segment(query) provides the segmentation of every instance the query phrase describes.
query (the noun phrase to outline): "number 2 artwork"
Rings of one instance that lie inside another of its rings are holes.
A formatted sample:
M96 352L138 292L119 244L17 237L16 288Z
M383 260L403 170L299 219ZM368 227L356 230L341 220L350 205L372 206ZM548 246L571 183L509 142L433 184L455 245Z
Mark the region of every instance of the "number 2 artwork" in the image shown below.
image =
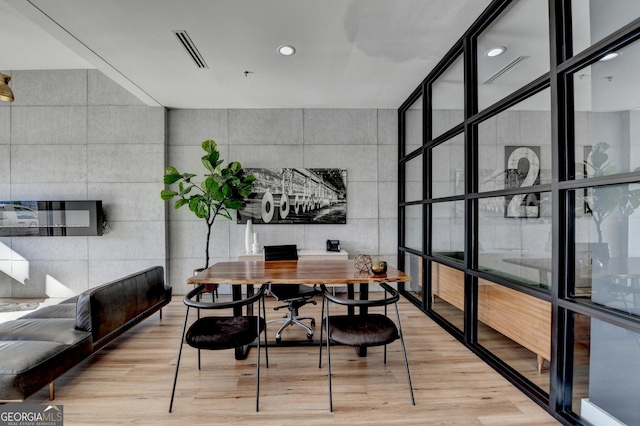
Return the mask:
M534 146L505 146L505 189L520 188L524 191L531 190L533 186L540 185L540 147ZM526 192L524 193L505 197L505 217L518 218L537 218L540 214L540 208L539 203L540 197L540 193L536 192Z

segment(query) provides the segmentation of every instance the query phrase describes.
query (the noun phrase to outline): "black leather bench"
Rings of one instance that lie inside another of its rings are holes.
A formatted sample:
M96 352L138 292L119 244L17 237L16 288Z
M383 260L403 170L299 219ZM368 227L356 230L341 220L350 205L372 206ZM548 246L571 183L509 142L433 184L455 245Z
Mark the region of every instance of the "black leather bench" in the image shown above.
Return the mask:
M170 302L172 289L164 283L164 268L157 266L90 289L57 305L45 307L11 321L0 324L0 402L23 401L46 385L50 384L50 399L54 398L54 380L129 329L154 313Z

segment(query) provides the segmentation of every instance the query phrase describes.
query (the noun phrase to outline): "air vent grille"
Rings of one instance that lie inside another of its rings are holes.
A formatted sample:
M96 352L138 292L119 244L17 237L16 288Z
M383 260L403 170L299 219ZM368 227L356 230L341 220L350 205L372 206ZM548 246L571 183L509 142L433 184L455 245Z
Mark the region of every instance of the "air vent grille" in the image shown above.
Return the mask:
M171 32L173 32L177 38L180 43L194 62L198 68L205 69L209 68L203 58L185 30L175 30Z
M518 65L530 58L530 56L519 56L499 70L485 81L482 85L489 85L493 83L497 79L514 69Z

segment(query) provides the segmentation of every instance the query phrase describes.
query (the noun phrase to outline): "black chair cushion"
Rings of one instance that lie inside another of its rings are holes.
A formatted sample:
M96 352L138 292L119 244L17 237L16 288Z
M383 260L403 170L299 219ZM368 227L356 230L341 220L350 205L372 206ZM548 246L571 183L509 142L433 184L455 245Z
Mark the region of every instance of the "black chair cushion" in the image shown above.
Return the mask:
M389 344L399 338L398 330L394 322L386 316L379 314L370 314L365 316L355 315L338 315L329 317L329 328L327 329L325 318L325 329L332 341L345 345L358 347L377 346Z
M232 316L228 317L204 317L199 319L190 326L185 337L185 341L193 348L214 350L229 349L238 347L252 343L266 326L264 319L260 318L260 330L257 323L258 317L254 316L243 316L237 317Z

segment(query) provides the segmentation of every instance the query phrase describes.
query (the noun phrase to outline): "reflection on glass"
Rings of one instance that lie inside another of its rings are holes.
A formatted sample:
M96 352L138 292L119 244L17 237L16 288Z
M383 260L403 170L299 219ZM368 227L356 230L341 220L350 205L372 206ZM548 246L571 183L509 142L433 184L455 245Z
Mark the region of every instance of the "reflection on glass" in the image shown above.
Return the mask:
M479 200L479 215L478 230L479 252L478 264L481 269L519 281L524 284L548 289L551 283L551 256L552 238L551 215L551 194L544 192L537 195L539 201L538 216L529 216L513 217L509 216L509 205L512 201L502 197L492 197Z
M484 280L479 278L478 287L478 342L516 370L533 383L545 391L549 393L549 362L551 358L551 303L503 286Z
M404 117L405 123L404 127L405 137L405 155L412 152L423 145L423 106L422 95L404 112Z
M434 198L464 194L465 186L464 147L464 134L459 134L453 138L433 148L432 153L431 181L432 183L432 197Z
M405 171L405 192L404 201L417 201L423 199L423 156L419 155L404 163Z
M405 247L417 250L422 251L423 247L422 241L423 237L423 217L422 213L423 209L423 205L410 205L405 207L404 206L405 224L404 239L405 243Z
M432 206L432 245L433 255L438 256L442 256L459 261L464 261L464 201L434 203Z
M572 192L576 206L575 274L576 278L574 296L587 299L595 303L633 315L640 315L640 241L632 236L640 233L640 184L623 184L588 188Z
M423 293L422 289L423 283L423 272L422 257L416 255L411 253L405 253L405 259L404 272L412 277L411 283L405 283L405 290L411 293L415 298L422 299Z
M619 51L620 56L609 61L600 61L578 71L573 76L575 91L574 101L575 107L575 158L577 178L616 174L640 170L640 139L637 134L640 123L639 99L640 81L637 77L637 64L640 60L640 43L636 42Z
M520 0L512 3L477 39L478 62L478 99L480 109L484 109L526 85L549 71L549 16L547 2L536 0ZM490 56L485 54L497 47L506 47L505 52L497 56Z
M432 285L432 310L438 314L460 330L464 330L464 272L436 262L432 262L432 271L431 275Z
M483 192L551 183L551 135L550 90L546 89L541 92L485 121L478 126L479 148L479 191Z
M635 425L640 424L640 411L637 406L640 396L640 335L633 332L593 318L574 313L573 372L573 384L572 411L593 424L618 424ZM602 421L606 418L607 422Z
M585 49L601 40L639 17L640 17L640 2L625 0L593 0L589 1L581 0L571 0L572 24L573 54L579 53Z
M462 55L449 66L449 68L432 84L432 138L434 139L441 135L450 129L463 122L464 116L464 61Z

